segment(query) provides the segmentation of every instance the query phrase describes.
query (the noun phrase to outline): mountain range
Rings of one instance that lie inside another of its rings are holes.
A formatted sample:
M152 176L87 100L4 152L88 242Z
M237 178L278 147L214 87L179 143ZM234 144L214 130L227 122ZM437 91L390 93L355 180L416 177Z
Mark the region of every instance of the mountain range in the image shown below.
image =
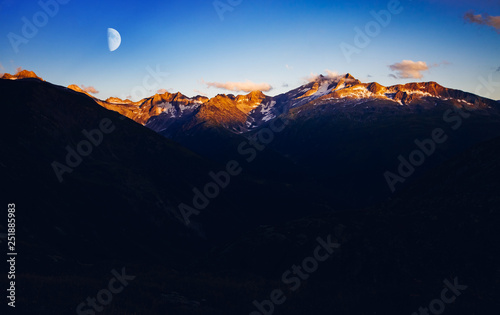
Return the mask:
M445 88L435 82L413 83L385 87L375 82L369 83L362 83L349 74L329 78L321 75L312 81L288 92L274 97L267 96L260 91L254 91L246 95L220 94L212 98L202 96L188 97L180 93L169 93L159 94L134 102L112 97L103 101L93 97L95 101L105 108L116 111L158 132L168 132L169 128L174 122L183 121L182 129L188 130L201 124L210 127L220 127L237 134L246 133L258 128L279 116L289 114L296 118L309 116L316 112L337 111L357 113L363 111L368 113L373 110L367 103L376 101L377 107L392 107L397 111L398 106L402 106L414 112L421 108L436 106L438 101L457 106L465 106L470 109L490 109L497 106L496 102L476 95L458 90ZM68 88L91 96L76 85L72 85Z
M435 82L411 83L386 87L375 82L363 83L349 74L335 76L318 76L309 82L286 93L271 97L258 90L245 95L220 94L212 98L202 96L188 97L178 92L158 94L135 102L112 97L105 100L98 99L75 85L70 85L68 89L84 94L103 107L121 114L215 163L224 164L231 160L244 161L251 158L252 162L245 164L245 168L253 174L280 181L285 180L307 190L313 186L320 186L313 191L319 198L332 201L341 208L357 208L381 201L425 172L479 142L500 136L498 125L500 119L499 102L458 90L443 87ZM387 172L394 175L402 156L408 156L415 148L415 141L424 141L436 127L447 132L447 141L436 149L408 180L401 180L395 185L387 185ZM4 79L40 78L34 73L24 70L13 76L5 73ZM455 121L460 110L472 115L455 130ZM264 139L270 127L281 123L286 122L286 128L267 136L269 140ZM255 148L247 144L250 138L262 143Z
M257 161L245 166L251 171L267 177L284 178L291 182L300 177L296 185L319 186L315 191L325 199L336 200L335 204L342 208L356 208L380 201L390 196L392 188L388 187L383 174L398 167L400 155L410 154L414 148L416 139L428 137L434 128L450 129L450 123L445 121L455 119L446 111L459 109L473 113L472 117L456 131L452 131L448 141L437 149L436 153L429 157L424 165L416 170L416 175L398 186L404 186L422 174L476 143L500 135L498 125L500 114L499 102L469 93L444 87L435 82L411 83L386 87L375 82L363 83L349 74L337 76L317 76L314 80L283 94L272 97L257 91L244 95L220 94L212 98L197 96L191 98L179 93L156 94L136 102L111 98L104 101L92 97L95 102L106 108L117 112L180 144L198 154L221 164L233 159L240 160L245 147L239 147L248 139L257 138L261 130L285 120L288 128L272 135L272 139L259 154ZM77 86L69 86L74 90L82 92Z
M212 98L163 93L136 102L114 98L99 100L76 86L62 87L44 81L33 72L23 71L15 75L5 74L0 82L1 116L0 176L8 183L4 195L17 205L18 249L25 258L18 263L19 300L25 313L50 314L75 312L75 307L90 294L95 294L109 279L109 270L123 266L136 278L102 314L234 314L255 312L253 301L264 301L275 288L282 288L288 301L276 307L276 314L331 314L412 313L439 296L444 279L457 278L469 288L445 311L456 314L487 313L497 308L500 278L496 225L500 224L498 193L500 133L499 102L430 82L385 87L375 83L363 83L348 74L335 77L321 76L289 92L272 97L257 91L244 95L218 95ZM311 255L319 237L331 236L342 247L295 291L281 282L282 273ZM185 224L179 205L193 206L198 195L233 160L243 169L229 183L202 209ZM103 134L96 146L59 179L53 167L55 160L66 165L68 152L82 150L89 134L101 128L104 120L114 130ZM405 179L392 192L385 176L388 171ZM0 224L0 242L5 242L5 225ZM416 162L416 152L422 152L424 159Z

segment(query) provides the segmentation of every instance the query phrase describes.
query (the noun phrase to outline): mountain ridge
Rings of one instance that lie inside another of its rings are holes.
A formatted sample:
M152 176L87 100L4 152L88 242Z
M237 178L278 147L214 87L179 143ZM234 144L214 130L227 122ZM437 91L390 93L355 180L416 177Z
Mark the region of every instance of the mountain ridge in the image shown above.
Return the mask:
M417 101L432 102L436 100L457 101L473 108L483 108L498 104L498 102L470 93L445 87L433 81L425 82L415 82L385 86L375 82L363 83L348 73L344 75L332 76L319 76L307 83L280 95L268 96L261 91L253 91L245 95L219 94L211 98L200 96L189 97L179 92L175 93L166 92L162 94L158 93L137 101L112 97L102 100L86 92L76 85L67 86L72 90L85 94L104 107L117 112L143 125L148 126L148 122L155 127L156 132L171 124L170 119L180 119L190 116L194 120L188 124L188 128L203 122L208 126L221 126L232 132L241 133L258 127L282 114L287 113L292 109L306 105L323 105L349 101L358 103L367 100L379 100L401 106L410 106ZM2 79L16 79L35 78L43 80L31 71L23 70L14 75L4 74ZM159 126L159 120L163 120L163 126ZM155 117L154 125L149 121Z

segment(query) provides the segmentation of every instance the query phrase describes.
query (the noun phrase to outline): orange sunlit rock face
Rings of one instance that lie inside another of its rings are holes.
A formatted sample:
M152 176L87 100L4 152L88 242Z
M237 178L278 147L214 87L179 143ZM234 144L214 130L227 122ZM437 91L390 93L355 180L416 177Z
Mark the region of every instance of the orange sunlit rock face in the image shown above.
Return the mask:
M44 81L43 79L39 77L32 71L24 70L22 70L17 73L13 75L6 73L0 78L3 79L8 79L12 80L19 79L33 78L38 79Z

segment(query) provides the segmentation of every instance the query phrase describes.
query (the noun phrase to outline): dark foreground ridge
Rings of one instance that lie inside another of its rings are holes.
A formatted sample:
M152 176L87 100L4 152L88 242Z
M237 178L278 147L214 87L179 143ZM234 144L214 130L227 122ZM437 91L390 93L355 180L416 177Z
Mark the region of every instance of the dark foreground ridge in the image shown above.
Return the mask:
M274 134L274 140L261 149L251 163L238 153L238 146L263 130L270 127L267 123L241 134L205 124L173 133L178 136L161 135L113 111L104 108L88 95L32 78L0 81L2 138L0 172L8 184L5 194L16 204L18 261L16 281L19 313L73 314L88 297L97 298L95 307L85 302L79 310L107 314L408 314L443 309L448 314L488 314L499 308L500 262L497 227L499 222L500 136L497 108L483 100L473 106L454 100L423 100L410 106L393 107L385 100L374 99L346 110L332 103L311 108L307 115L292 108L274 117L288 122L285 129ZM392 195L383 176L386 170L397 172L399 154L406 158L417 148L414 139L425 140L439 127L449 136ZM228 185L186 226L177 206L192 202L195 190L204 188L233 158L243 170ZM118 288L118 282L123 290L113 295L112 304L102 300L102 289ZM456 107L471 115L458 124ZM220 140L226 149L215 152ZM369 89L376 92L382 88L372 85ZM449 121L442 117L450 109ZM263 96L254 93L254 100Z

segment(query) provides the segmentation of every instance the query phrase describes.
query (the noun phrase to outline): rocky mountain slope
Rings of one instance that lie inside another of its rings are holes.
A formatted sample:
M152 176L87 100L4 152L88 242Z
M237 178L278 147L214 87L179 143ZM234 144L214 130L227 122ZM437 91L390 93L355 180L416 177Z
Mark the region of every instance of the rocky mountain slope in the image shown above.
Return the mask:
M498 102L469 93L444 87L434 82L411 83L386 87L375 82L362 83L350 74L333 77L318 76L315 80L281 95L270 97L258 91L238 96L221 94L210 99L199 96L190 98L178 93L157 94L136 102L111 98L103 101L93 97L94 101L106 108L120 113L201 155L219 163L225 163L230 160L244 161L252 149L246 145L251 139L257 139L256 159L245 166L247 171L261 176L294 182L298 185L305 185L304 190L319 185L315 192L342 208L355 208L381 201L391 195L393 189L400 189L433 167L478 143L500 135L500 107ZM395 187L390 188L384 175L388 172L397 173L400 156L408 158L416 147L415 142L429 138L436 127L446 132L446 142L437 146L435 151L417 168L412 176L399 181ZM267 127L287 121L287 128L272 134L269 143L259 144ZM467 113L465 118L459 116L461 112ZM77 86L72 89L82 92Z
M447 102L456 106L465 106L471 109L486 109L497 105L494 101L475 95L458 90L446 88L434 82L412 83L385 87L375 82L369 83L362 83L349 74L336 77L330 77L318 76L314 81L283 94L273 97L267 96L259 91L237 96L220 94L210 99L200 96L189 98L179 93L173 94L169 93L159 94L134 102L128 100L124 101L116 98L111 98L104 101L95 99L103 106L116 111L158 132L166 131L175 121L181 120L185 121L183 128L188 129L192 128L199 124L205 124L211 127L222 127L234 133L242 133L250 131L259 127L280 115L290 113L296 116L310 115L311 111L337 110L341 107L344 112L357 107L370 102L376 102L380 106L397 108L398 106L407 107L413 111L422 107L432 107L438 102Z
M500 135L500 107L496 101L458 90L446 88L435 82L411 83L386 87L375 82L363 83L347 74L342 76L332 77L318 76L315 80L281 95L270 97L258 91L241 96L219 95L211 99L201 98L197 100L187 98L177 94L176 99L182 98L184 105L166 101L172 97L169 93L141 101L141 105L113 105L115 109L132 118L139 112L147 112L148 120L137 120L149 128L181 144L199 154L220 162L242 158L240 144L251 138L258 138L261 131L275 123L288 122L285 129L272 135L272 139L259 154L262 158L249 166L253 171L264 170L267 174L277 170L276 176L283 176L293 168L309 178L308 187L313 182L320 185L322 194L341 207L358 207L381 201L392 193L383 174L397 169L400 155L407 157L415 148L415 141L429 138L434 129L439 128L445 131L448 137L445 143L436 147L436 151L426 159L425 163L417 168L414 175L398 185L398 189L411 182L426 171L478 143ZM460 112L467 112L465 120L460 117Z
M195 190L205 191L205 185L214 181L213 176L226 169L227 165L210 161L117 113L99 106L92 98L79 92L35 79L30 79L0 80L1 105L3 114L0 119L2 143L0 150L0 174L9 183L4 193L23 210L18 216L24 221L23 230L32 249L30 253L42 264L56 254L63 260L91 261L129 256L131 252L141 253L150 258L166 259L171 255L178 255L175 262L195 253L204 242L214 242L258 225L263 221L275 222L320 210L320 206L309 206L309 194L300 192L284 200L285 193L296 190L285 183L252 176L246 173L229 178L231 184L210 200L199 215L193 216L189 227L178 207L182 202L194 208ZM239 200L249 200L244 204L239 204Z
M18 293L21 312L42 314L73 313L81 301L101 290L110 278L109 270L123 267L136 279L102 314L235 314L256 312L254 301L264 302L276 288L282 290L287 302L275 306L275 314L381 314L410 314L438 299L447 279L468 286L445 310L451 314L488 314L497 309L500 279L497 226L500 222L498 207L500 120L496 102L427 82L386 88L373 84L362 84L347 75L336 82L324 77L274 99L256 91L243 97L221 95L213 99L198 98L199 104L179 94L163 94L139 103L114 99L100 101L73 88L56 86L33 77L0 80L1 116L0 174L6 183L5 203L16 202L18 226L18 248L23 258L18 265ZM213 179L209 173L223 170L231 157L243 168L200 214L192 217L193 225L187 228L179 219L178 203L192 203L195 189L204 189ZM419 147L414 140L432 139L435 130L440 127L448 138L437 146L392 195L382 174L387 170L398 173L399 155L406 159ZM294 289L281 278L294 265L310 264L319 238L329 238L341 247L300 280L300 287ZM238 155L238 145L259 140L259 133L279 119L288 122L285 129L274 134L274 139L258 152L254 162L246 162L247 155ZM151 116L142 123L162 122L163 113L153 115L169 103L172 118L160 135L119 114ZM211 161L166 138L174 139L213 156ZM61 183L53 164L56 160L63 171ZM4 244L6 226L0 223L0 242Z

